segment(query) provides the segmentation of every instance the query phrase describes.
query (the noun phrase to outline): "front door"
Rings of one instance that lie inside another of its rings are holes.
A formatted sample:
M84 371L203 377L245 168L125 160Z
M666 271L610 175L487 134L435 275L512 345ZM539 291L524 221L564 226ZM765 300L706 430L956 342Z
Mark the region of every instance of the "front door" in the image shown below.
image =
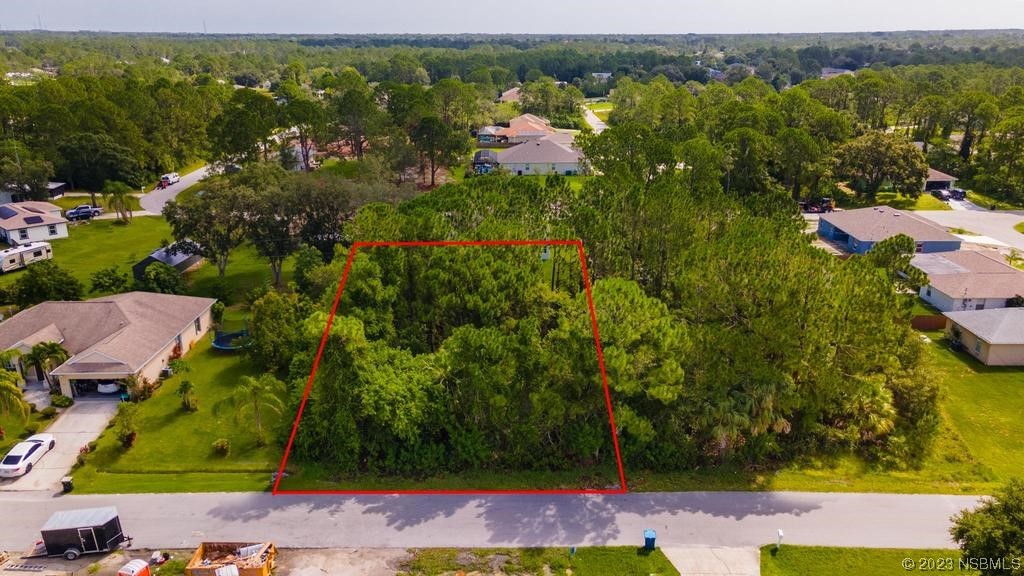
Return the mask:
M81 541L83 553L96 552L99 550L95 534L93 528L79 528L78 533Z

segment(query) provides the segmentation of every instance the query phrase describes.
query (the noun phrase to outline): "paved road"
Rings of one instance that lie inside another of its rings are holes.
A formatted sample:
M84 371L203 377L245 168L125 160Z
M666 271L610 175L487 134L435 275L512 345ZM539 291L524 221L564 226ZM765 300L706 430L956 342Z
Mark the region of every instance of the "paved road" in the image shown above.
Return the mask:
M68 473L77 458L80 448L97 438L117 410L117 400L98 399L96 400L81 400L58 416L57 420L44 432L55 435L56 447L38 462L30 473L16 479L0 481L0 492L21 491L43 491L46 496L61 488L60 480Z
M168 201L172 200L181 192L207 176L209 169L208 165L202 167L181 177L181 181L164 189L156 189L148 193L140 198L140 204L143 210L150 213L161 214L163 207Z
M608 128L608 125L603 121L588 107L584 106L585 119L591 127L594 133L599 134Z
M953 210L949 211L917 211L916 214L946 227L964 229L976 234L991 237L1013 247L1024 250L1024 235L1014 230L1014 225L1024 221L1024 215L1018 211L962 210Z
M775 541L778 528L784 530L787 543L815 545L927 548L949 547L949 517L959 510L976 504L977 498L958 496L763 492L759 493L640 493L612 496L273 496L268 493L132 495L57 495L34 493L0 493L0 508L6 518L17 518L18 522L0 522L0 549L18 549L38 538L37 531L53 511L116 504L126 530L141 547L190 547L203 540L241 541L271 539L283 547L429 547L434 546L507 547L590 545L635 545L641 542L644 528L656 529L660 546L755 546Z

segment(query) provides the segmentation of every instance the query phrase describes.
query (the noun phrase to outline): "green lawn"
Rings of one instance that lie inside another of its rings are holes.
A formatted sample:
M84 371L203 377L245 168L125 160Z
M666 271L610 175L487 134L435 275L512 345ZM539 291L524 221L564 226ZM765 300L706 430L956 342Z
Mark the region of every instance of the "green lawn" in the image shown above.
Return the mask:
M1016 224L1014 227L1015 230L1023 234L1024 234L1024 222L1023 222Z
M595 115L603 121L608 123L609 116L614 107L611 102L595 102L595 103L586 104L588 108L593 111Z
M837 198L837 205L842 208L851 209L880 205L884 205L903 210L952 210L948 204L927 193L923 193L915 199L898 195L894 192L879 191L873 201L865 198L857 198L850 196Z
M243 302L252 290L271 284L273 279L270 267L266 260L259 256L251 245L245 245L232 251L225 273L225 282L230 288L230 298L228 305ZM217 297L218 272L216 266L207 262L199 268L187 274L186 279L189 284L189 293L195 295ZM294 268L294 259L287 259L282 274L282 281L285 285L291 278Z
M784 544L779 551L774 551L774 545L761 548L761 576L897 576L914 572L951 573L971 575L979 572L959 569L960 551L943 549L875 549L791 546Z
M414 576L429 576L458 573L489 573L544 575L558 576L571 574L585 576L664 576L680 574L659 549L647 554L642 549L631 547L589 547L577 549L575 555L571 557L568 548L461 549L444 548L411 550L413 557L401 566L400 575Z
M51 240L55 262L70 271L72 275L81 281L88 292L90 285L90 276L94 271L116 264L124 272L130 272L131 266L147 256L151 251L160 247L162 239L172 240L171 229L162 217L143 216L134 218L130 224L125 225L112 220L93 220L69 224L69 238ZM0 286L10 285L18 279L24 271L17 271L0 276Z
M58 206L63 210L67 210L83 204L91 204L91 199L87 196L62 196L62 197L49 200L48 202ZM113 212L109 209L105 200L101 195L97 194L96 198L97 206L102 207L105 212ZM138 197L132 196L130 201L132 210L142 210Z
M994 205L996 210L1015 210L1024 209L1024 206L1002 200L974 191L968 191L966 199L983 208L990 208Z
M22 419L20 415L13 412L4 413L0 412L0 427L4 432L4 437L0 441L0 456L6 454L7 450L23 438L29 436L25 431L26 424L35 423L38 427L37 432L41 432L54 420L50 419L43 419L38 412L30 414L27 419Z
M257 447L250 417L238 420L230 410L215 415L212 406L229 395L242 376L258 373L240 353L224 353L212 349L209 338L204 338L186 356L192 371L168 378L150 399L140 403L137 421L139 433L135 446L125 452L118 444L112 429L107 430L99 437L97 450L87 456L87 464L73 472L77 492L97 493L144 492L257 491L269 488L270 474L279 466L282 450L275 445ZM196 384L199 410L193 413L183 411L176 389L184 377ZM210 446L217 438L228 438L231 443L231 454L226 457L218 456ZM282 419L291 415L268 412L263 415L265 428L272 431Z

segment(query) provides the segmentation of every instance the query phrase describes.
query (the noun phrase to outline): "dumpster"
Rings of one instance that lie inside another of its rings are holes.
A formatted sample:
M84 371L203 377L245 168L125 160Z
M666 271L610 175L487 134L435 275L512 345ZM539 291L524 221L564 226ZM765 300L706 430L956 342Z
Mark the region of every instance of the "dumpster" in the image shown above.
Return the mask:
M116 507L104 507L55 512L41 529L43 552L49 556L62 556L69 560L73 560L86 553L108 552L129 539L123 533Z
M655 530L651 529L646 529L644 532L644 549L647 551L651 551L655 550L656 534Z
M73 476L66 476L61 479L62 488L64 493L70 493L73 489Z
M269 576L275 565L276 547L271 542L255 543L206 542L199 545L185 569L185 576Z
M136 559L129 562L120 568L117 573L117 576L150 576L151 572L150 571L149 564L144 560Z

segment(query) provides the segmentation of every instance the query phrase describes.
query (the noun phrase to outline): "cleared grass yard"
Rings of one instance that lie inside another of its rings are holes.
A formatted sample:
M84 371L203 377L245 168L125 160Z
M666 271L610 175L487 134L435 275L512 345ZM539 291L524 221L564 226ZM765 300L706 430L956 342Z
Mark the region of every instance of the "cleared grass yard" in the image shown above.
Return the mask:
M941 428L932 452L919 470L893 471L878 470L855 456L810 459L776 470L768 469L758 470L726 466L681 473L662 474L626 470L631 490L644 491L691 490L773 490L906 493L988 494L1007 480L1024 475L1024 451L1020 450L1020 440L1024 435L1024 368L986 367L965 353L952 351L941 332L928 332L932 343L928 346L942 394L940 402L942 417Z
M90 284L90 277L95 271L115 264L124 272L130 272L131 267L161 245L161 240L172 240L171 228L161 216L139 216L127 225L111 220L95 220L69 224L69 238L51 240L55 262L67 270L82 283L88 292ZM24 270L0 275L0 286L8 286L17 280Z

